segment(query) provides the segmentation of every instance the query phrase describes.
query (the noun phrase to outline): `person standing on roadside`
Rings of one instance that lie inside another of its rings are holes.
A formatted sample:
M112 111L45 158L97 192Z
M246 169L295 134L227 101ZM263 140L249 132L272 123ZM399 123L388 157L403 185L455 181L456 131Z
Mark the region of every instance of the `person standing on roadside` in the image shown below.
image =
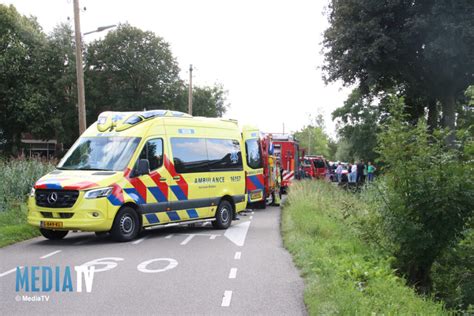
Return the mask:
M370 182L374 180L374 173L376 169L369 160L367 169L368 181Z
M335 171L335 172L337 176L338 183L341 183L342 178L342 174L343 168L341 163L339 162Z
M350 174L350 181L351 183L355 183L357 179L357 164L355 160L351 167Z
M356 169L357 167L357 175L356 182L358 183L362 183L364 180L364 162L365 161L361 160L357 163Z

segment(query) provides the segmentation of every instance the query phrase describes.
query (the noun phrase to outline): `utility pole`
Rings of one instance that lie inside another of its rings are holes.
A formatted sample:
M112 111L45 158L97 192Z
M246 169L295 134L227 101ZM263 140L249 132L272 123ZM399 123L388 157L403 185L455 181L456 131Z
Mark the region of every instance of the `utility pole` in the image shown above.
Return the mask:
M84 79L83 68L82 49L82 45L80 25L80 19L79 0L73 0L74 10L75 33L76 53L76 73L77 77L78 99L78 106L79 128L79 133L82 134L86 129L86 119L85 100Z
M192 115L192 108L193 104L192 95L192 73L193 69L192 64L190 64L189 73L189 83L188 100L188 110L190 115Z

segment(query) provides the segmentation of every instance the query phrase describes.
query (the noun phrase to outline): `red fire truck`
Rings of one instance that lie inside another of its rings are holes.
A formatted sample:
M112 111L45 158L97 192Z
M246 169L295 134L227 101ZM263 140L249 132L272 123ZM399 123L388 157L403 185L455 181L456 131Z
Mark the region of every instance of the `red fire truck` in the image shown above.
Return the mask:
M299 178L299 144L291 135L287 134L272 134L274 150L274 154L280 162L281 174L282 179L281 188L282 193L286 193L288 187L295 178L295 177Z

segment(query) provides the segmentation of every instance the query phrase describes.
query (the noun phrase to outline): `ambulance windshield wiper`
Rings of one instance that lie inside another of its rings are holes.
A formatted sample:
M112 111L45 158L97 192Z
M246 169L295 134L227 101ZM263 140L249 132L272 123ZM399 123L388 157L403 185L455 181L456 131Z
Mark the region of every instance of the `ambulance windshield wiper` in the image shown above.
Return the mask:
M96 168L78 168L76 169L72 169L75 170L83 170L98 171L112 171L108 169Z

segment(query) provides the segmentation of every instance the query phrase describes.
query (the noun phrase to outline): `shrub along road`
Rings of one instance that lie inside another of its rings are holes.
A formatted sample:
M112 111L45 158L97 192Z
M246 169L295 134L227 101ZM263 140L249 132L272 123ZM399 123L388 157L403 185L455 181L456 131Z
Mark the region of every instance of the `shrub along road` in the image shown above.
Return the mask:
M303 301L303 282L292 262L291 257L283 247L279 232L280 208L273 207L248 213L226 230L215 230L210 226L187 228L183 227L151 230L144 233L141 238L129 243L115 243L106 236L99 238L90 233L72 233L61 241L49 241L40 237L0 249L0 304L4 314L34 314L79 313L110 314L137 313L142 314L237 314L300 315L306 313ZM82 292L78 292L77 279L74 267L83 265L96 259L91 293L86 293L86 283L82 283ZM25 281L20 282L21 288L16 292L16 266L21 266L21 273L24 277L27 267L29 274L29 292L25 291L26 285ZM38 292L33 291L32 269L35 265L40 267L36 273ZM73 292L63 291L68 289L66 267L70 267ZM52 267L52 288L49 292L49 270L41 267ZM56 267L59 268L59 291L56 291Z

